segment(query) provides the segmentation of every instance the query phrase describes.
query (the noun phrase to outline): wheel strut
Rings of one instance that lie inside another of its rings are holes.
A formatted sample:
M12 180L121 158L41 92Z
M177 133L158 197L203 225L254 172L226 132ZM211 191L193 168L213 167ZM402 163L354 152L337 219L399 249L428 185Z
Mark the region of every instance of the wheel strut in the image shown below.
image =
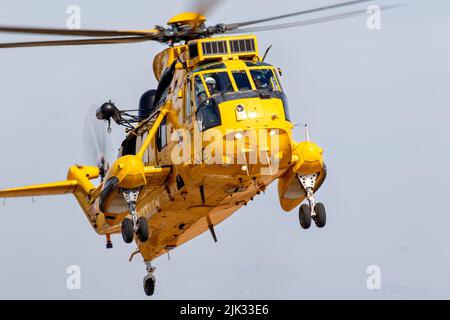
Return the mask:
M140 190L141 189L122 189L122 193L127 203L129 210L130 213L132 217L133 226L134 232L137 232L138 228L138 224L137 223L138 217L136 207L136 203L139 196Z
M307 174L297 175L297 177L300 183L303 187L306 193L306 198L309 204L309 206L311 210L311 215L313 218L316 216L315 207L315 203L316 203L314 195L314 187L316 183L318 175L317 173L313 174Z
M125 242L129 244L132 240L134 234L136 234L141 242L147 241L149 233L148 230L148 223L145 217L139 217L136 208L136 203L140 193L140 189L121 189L122 193L127 203L131 217L131 219L125 218L122 222L122 234Z
M309 228L311 217L315 223L317 227L321 228L325 226L326 220L326 213L324 205L321 203L316 203L314 195L314 188L316 184L319 173L313 174L302 174L296 175L305 192L308 205L306 204L301 205L299 213L300 222L303 228L305 229ZM308 210L306 209L309 206Z

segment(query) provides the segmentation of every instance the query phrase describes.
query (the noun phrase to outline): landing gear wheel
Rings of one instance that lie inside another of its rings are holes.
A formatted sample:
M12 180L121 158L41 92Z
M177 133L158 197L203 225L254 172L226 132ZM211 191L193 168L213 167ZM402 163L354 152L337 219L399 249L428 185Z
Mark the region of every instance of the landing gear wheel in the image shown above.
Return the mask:
M299 218L300 224L303 229L308 229L311 225L311 219L312 219L311 215L311 211L310 207L306 204L302 204L299 209Z
M325 206L321 203L317 203L315 206L314 210L316 214L314 218L314 221L316 225L318 228L322 228L325 226L326 222L326 213Z
M155 286L155 281L154 277L146 277L146 279L144 279L144 285L143 283L145 294L148 296L152 296L154 292Z
M145 242L147 241L149 237L148 224L147 219L144 217L139 217L137 222L138 228L136 234L137 232L138 237L141 242Z
M133 224L132 220L128 218L124 218L121 225L121 230L123 239L125 243L130 243L133 241L134 235Z

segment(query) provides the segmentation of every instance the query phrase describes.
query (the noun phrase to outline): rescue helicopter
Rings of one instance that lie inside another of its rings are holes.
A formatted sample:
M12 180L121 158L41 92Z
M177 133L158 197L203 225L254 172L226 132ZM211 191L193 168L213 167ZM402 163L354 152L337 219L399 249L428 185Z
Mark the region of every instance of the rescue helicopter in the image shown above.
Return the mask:
M126 136L119 149L117 159L110 165L99 149L97 166L75 165L69 168L66 180L43 184L0 190L0 198L73 194L95 232L106 237L106 248L112 248L111 235L120 233L125 243L135 242L138 248L131 253L130 260L137 254L141 254L147 270L143 283L145 294L152 295L155 289L154 269L152 261L206 231L217 241L215 227L257 196L277 179L280 208L288 212L299 206L299 221L302 228L307 230L313 224L322 229L326 223L326 207L315 199L315 194L325 180L327 173L322 148L308 139L301 142L295 141L292 133L295 124L289 115L287 98L280 82L281 70L265 61L267 53L260 55L256 36L248 33L302 26L343 19L366 14L366 9L362 8L318 18L272 25L254 26L266 22L358 5L369 0L357 0L267 18L227 24L206 25L205 15L209 4L197 10L176 15L167 22L168 27L158 26L149 30L130 30L120 31L0 26L0 32L41 35L88 37L83 39L51 40L30 42L0 43L0 49L13 48L132 43L147 41L165 43L168 47L154 57L153 69L158 85L142 94L137 112L121 110L111 101L106 102L95 111L97 119L110 125L112 121L126 128Z

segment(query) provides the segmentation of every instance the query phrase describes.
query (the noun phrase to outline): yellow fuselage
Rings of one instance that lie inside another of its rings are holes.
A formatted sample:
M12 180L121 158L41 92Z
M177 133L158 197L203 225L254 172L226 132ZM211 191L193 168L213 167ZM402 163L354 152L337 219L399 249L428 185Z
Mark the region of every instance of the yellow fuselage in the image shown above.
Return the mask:
M287 99L281 88L277 70L273 66L263 63L257 53L257 42L254 36L197 39L185 45L168 48L155 57L153 68L160 85L156 111L130 132L128 138L133 137L135 153L125 155L122 147L118 159L110 167L102 183L96 188L91 181L100 175L97 167L74 166L70 168L66 181L49 184L2 190L0 196L8 197L73 193L97 233L107 235L120 232L122 220L129 215L129 209L122 193L124 189L140 189L137 205L137 214L148 219L149 240L142 243L135 237L144 260L151 260L218 224L250 201L278 178L278 192L282 208L289 212L307 197L297 177L301 174L318 174L318 179L314 187L318 188L326 177L321 148L309 141L298 143L293 140L292 133L293 126L288 117Z
M251 82L252 90L240 91L231 74L236 70L246 72L251 80L250 70L261 68L270 68L275 74L276 70L272 66L258 67L248 67L244 61L230 59L221 62L225 68L203 70L188 73L182 68L176 70L165 105L169 110L166 117L166 134L167 144L159 150L156 136L143 153L143 166L171 166L171 172L165 180L147 181L143 186L137 207L139 214L148 219L151 232L150 240L144 243L138 242L140 251L145 260L150 260L206 231L210 225L216 225L225 219L242 206L250 201L276 179L281 178L280 188L288 188L297 172L322 172L322 150L312 143L306 142L298 144L292 139L292 123L286 119L287 111L285 96L281 91L266 93L256 90L255 83ZM195 102L192 103L192 110L187 111L186 106L188 94L193 101L195 93L191 86L196 76L216 72L228 72L234 91L215 98L220 116L220 124L214 126L201 132L202 138L198 142L199 127L197 123ZM114 210L104 212L109 218L99 231L103 233L119 232L121 220L128 214L126 204L118 190L112 200ZM284 191L280 190L280 199L285 210L290 210L304 200L305 194L300 194L291 199L281 199ZM149 123L136 129L138 151L147 137L153 123ZM173 154L181 154L190 139L188 160L178 164L174 164ZM244 106L246 115L244 117L236 110L236 106ZM108 176L118 175L117 166L113 165ZM180 142L178 131L187 133ZM224 142L219 149L215 144L215 140ZM142 186L142 182L138 182L135 187ZM223 161L210 161L219 159Z

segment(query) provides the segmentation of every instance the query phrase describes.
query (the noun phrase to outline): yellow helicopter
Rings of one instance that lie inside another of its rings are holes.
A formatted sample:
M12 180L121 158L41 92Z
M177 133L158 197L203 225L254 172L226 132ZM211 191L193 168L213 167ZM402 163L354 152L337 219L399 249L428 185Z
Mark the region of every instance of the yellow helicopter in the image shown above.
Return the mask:
M281 71L265 61L267 50L263 57L259 55L257 38L253 35L238 35L244 33L292 27L347 18L367 13L364 9L314 19L260 27L250 27L265 22L356 5L368 0L358 0L268 18L237 23L206 26L204 12L184 13L175 16L167 22L168 27L157 26L150 30L112 31L102 30L74 30L25 27L0 26L0 32L70 36L84 36L96 38L12 43L1 43L0 48L108 44L154 41L165 43L169 46L154 58L153 70L159 86L154 90L149 90L142 95L137 116L129 111L121 111L110 100L96 110L96 118L109 124L113 121L126 127L127 135L120 148L117 160L110 166L100 152L97 166L75 165L69 168L66 180L58 182L0 190L0 198L73 194L93 228L98 234L106 236L107 248L112 248L111 235L121 233L125 243L136 242L138 248L130 256L140 253L146 265L147 273L143 282L145 293L152 296L155 289L154 268L150 261L208 230L216 242L215 227L266 189L268 185L277 180L279 200L283 210L290 211L299 205L299 217L301 228L308 229L313 222L321 229L326 223L325 206L315 200L315 193L325 180L326 171L321 148L311 141L295 142L292 133L294 125L289 117L287 99L280 82ZM100 184L96 187L92 181L100 177ZM229 36L211 37L226 32Z

